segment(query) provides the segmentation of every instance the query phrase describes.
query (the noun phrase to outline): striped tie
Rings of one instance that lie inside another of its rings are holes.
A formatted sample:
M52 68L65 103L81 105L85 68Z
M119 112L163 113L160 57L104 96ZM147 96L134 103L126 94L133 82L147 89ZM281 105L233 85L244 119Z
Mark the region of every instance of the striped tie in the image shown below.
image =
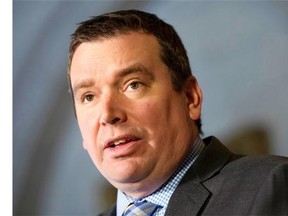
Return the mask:
M159 206L159 205L149 202L145 201L137 201L128 205L128 206L125 210L123 214L123 216L149 216L153 215L153 214Z

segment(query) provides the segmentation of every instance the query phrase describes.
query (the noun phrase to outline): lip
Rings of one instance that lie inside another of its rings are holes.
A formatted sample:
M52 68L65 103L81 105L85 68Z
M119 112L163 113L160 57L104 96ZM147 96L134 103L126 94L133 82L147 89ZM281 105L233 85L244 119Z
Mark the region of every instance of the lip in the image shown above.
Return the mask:
M108 158L112 159L116 159L121 158L121 159L132 156L133 155L142 151L139 145L140 144L142 139L138 137L131 135L121 135L123 136L118 136L113 138L106 141L104 147L105 154ZM124 139L127 141L116 146L113 145L113 143L118 141L122 139Z
M130 143L133 143L139 140L140 140L140 138L132 135L122 135L109 139L105 142L104 149L104 150L107 149L114 149L120 146L126 145ZM119 144L119 145L113 147L114 143L115 142L121 140L123 140L124 138L127 142Z

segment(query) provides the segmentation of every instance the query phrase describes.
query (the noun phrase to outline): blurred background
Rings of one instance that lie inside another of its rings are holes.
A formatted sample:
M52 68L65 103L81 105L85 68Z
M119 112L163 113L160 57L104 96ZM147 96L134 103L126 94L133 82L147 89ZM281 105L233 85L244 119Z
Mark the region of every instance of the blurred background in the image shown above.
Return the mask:
M99 14L116 10L133 8L155 13L161 18L174 26L186 46L193 72L201 85L204 96L204 100L202 117L204 136L215 135L226 145L235 152L249 154L268 154L288 155L287 139L288 113L288 2L284 1L129 1L14 1L13 1L13 210L13 215L94 215L109 207L115 200L116 192L99 173L82 147L82 141L74 115L66 78L66 68L70 35L75 29L77 23Z

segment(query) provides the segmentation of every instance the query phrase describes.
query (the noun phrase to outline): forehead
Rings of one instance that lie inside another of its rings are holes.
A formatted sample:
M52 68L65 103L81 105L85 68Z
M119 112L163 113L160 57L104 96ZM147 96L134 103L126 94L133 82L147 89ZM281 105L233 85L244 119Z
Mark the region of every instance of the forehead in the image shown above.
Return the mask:
M143 55L149 53L153 53L159 55L160 53L160 46L156 37L150 34L139 32L131 32L124 34L118 34L114 36L106 38L102 38L88 42L83 42L77 47L71 60L71 65L80 56L84 55L97 54L101 56L107 55L111 56L114 54L120 54L120 56L125 56L125 54L133 52L138 52L138 55L142 54Z
M160 46L155 36L150 35L143 33L134 32L127 34L123 34L112 37L94 41L90 42L85 42L79 45L75 52L71 63L71 67L70 71L71 79L78 74L82 76L85 74L95 73L95 72L99 73L103 72L108 73L112 71L120 70L124 69L130 65L140 64L146 67L150 68L157 67L155 66L163 63L160 56Z

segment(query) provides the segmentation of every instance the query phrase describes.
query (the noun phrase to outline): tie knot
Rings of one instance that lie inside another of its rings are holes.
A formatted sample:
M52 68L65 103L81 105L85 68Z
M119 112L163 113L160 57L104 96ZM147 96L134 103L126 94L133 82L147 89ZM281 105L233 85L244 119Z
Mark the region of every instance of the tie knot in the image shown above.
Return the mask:
M160 207L159 205L149 202L145 201L136 201L133 203L129 204L125 211L124 210L123 216L151 216L156 211L158 207Z

